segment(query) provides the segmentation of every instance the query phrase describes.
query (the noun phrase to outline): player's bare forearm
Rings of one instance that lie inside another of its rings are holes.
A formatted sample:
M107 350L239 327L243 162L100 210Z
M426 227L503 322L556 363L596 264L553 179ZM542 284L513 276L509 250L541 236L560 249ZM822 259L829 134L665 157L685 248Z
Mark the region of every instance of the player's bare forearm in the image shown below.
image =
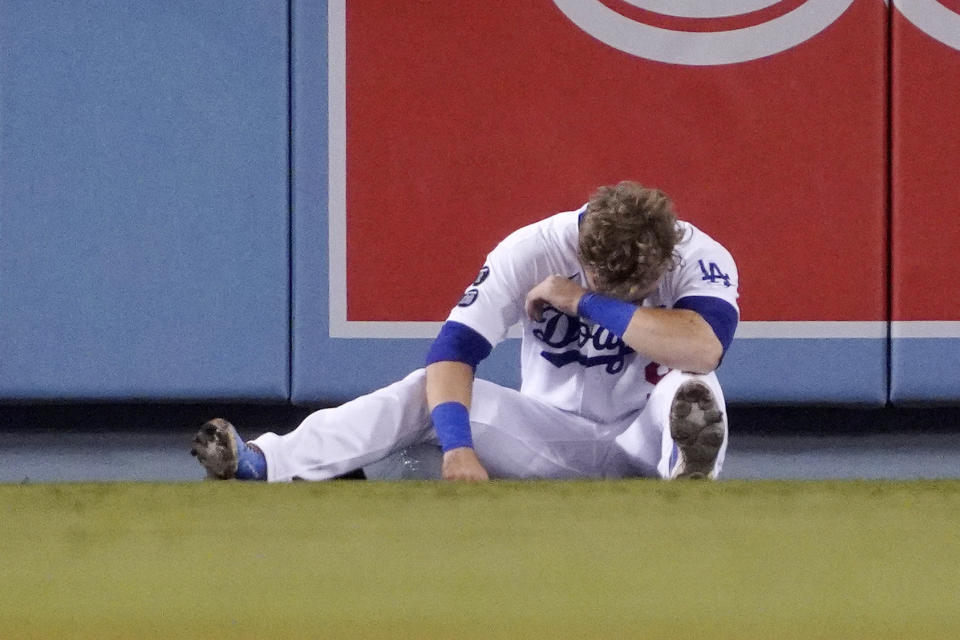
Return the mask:
M440 361L427 365L426 370L426 393L428 406L431 411L438 405L447 402L457 402L464 405L469 409L471 405L474 375L472 367L464 362L454 361Z
M671 368L698 373L708 373L718 366L722 353L722 345L710 326L702 316L694 311L682 309L665 309L638 307L632 317L622 338L627 345L652 360Z
M431 411L438 405L448 402L457 402L470 409L472 398L472 388L474 377L473 368L468 364L457 361L439 361L426 366L426 393L428 406ZM457 447L444 452L441 472L443 479L475 482L489 480L488 474L480 462L474 450L470 447Z

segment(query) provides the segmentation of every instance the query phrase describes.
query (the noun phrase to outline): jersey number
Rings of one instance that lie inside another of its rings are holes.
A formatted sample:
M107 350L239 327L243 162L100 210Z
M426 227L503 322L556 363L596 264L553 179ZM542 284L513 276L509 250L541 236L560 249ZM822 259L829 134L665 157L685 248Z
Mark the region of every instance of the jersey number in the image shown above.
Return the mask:
M705 266L703 260L699 260L698 263L703 275L702 280L715 283L719 280L722 281L725 287L730 287L731 285L729 276L723 272L715 262L710 262L709 267Z

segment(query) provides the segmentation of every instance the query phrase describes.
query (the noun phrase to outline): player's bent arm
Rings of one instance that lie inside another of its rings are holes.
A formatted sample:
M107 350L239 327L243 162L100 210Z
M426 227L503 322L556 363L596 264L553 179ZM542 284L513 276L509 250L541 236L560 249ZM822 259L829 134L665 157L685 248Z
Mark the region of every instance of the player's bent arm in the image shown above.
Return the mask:
M726 348L718 336L729 331L731 340L736 321L736 310L728 303L717 300L719 307L715 307L702 297L682 299L677 303L679 308L668 309L642 307L587 291L578 302L578 314L594 321L620 336L628 346L652 360L668 367L696 373L709 373L718 367ZM687 300L692 308L680 306ZM705 317L713 318L713 325Z
M463 405L469 410L472 398L472 386L474 379L474 371L470 364L458 361L439 361L426 365L426 391L428 407L432 412L438 405L450 402L455 402Z
M476 455L469 438L469 409L472 397L472 387L474 376L473 367L467 363L455 361L437 361L426 366L426 387L427 403L443 447L442 478L448 480L486 481L490 478ZM441 433L444 428L454 431L451 437L449 433L445 439ZM446 425L440 423L447 420ZM465 429L467 433L460 433Z
M698 373L709 373L718 367L723 353L723 346L711 327L703 317L695 311L684 309L662 309L638 307L633 313L622 339L630 347L654 361L671 368Z
M427 356L426 377L426 399L433 423L444 452L443 456L442 473L444 479L456 480L483 481L488 479L488 475L479 460L472 446L469 418L475 367L491 351L491 345L480 335L465 325L454 322L447 322L434 342Z
M677 309L664 309L647 308L592 292L561 276L551 276L532 289L527 296L526 311L531 318L540 321L545 304L549 304L569 315L578 315L598 323L622 338L627 345L652 360L671 368L700 373L708 373L718 366L736 326L736 310L726 302L707 297L692 297L679 300ZM701 309L715 320L713 325L700 313ZM718 330L727 340L726 346L718 336Z

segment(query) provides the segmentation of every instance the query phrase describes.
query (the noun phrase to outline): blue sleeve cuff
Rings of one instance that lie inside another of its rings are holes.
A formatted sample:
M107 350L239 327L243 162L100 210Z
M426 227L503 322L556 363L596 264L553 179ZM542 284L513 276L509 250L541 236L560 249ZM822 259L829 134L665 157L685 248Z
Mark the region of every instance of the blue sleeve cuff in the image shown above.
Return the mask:
M582 296L578 305L578 315L588 319L600 325L619 337L623 337L637 307L630 303L592 292L588 292Z
M432 421L443 451L448 451L455 448L473 447L471 429L469 419L469 412L465 405L458 402L446 402L436 406L431 413Z
M679 300L674 304L674 308L691 310L696 312L704 318L711 327L721 344L725 355L733 339L738 322L738 313L734 306L725 300L711 296L687 296Z
M441 361L454 361L463 362L474 368L491 353L492 345L481 334L464 324L448 320L441 329L437 337L431 345L426 357L426 365Z

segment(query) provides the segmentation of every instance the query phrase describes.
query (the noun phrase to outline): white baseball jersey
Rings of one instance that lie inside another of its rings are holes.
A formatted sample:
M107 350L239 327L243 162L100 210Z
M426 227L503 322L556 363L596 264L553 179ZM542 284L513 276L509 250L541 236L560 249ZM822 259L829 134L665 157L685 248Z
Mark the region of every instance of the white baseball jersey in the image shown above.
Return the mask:
M670 370L637 353L603 327L547 307L541 322L532 321L524 311L525 296L533 287L552 274L564 275L588 289L583 268L578 258L578 232L580 215L586 210L586 204L582 209L560 213L513 232L489 254L480 274L447 319L469 326L494 346L504 339L509 329L520 320L523 327L521 392L562 410L572 412L601 423L616 422L643 409L655 384ZM656 290L642 302L645 307L673 308L677 301L690 296L716 297L729 303L738 312L738 273L733 258L724 247L691 224L680 221L683 237L674 250L680 256L679 265L661 278Z

